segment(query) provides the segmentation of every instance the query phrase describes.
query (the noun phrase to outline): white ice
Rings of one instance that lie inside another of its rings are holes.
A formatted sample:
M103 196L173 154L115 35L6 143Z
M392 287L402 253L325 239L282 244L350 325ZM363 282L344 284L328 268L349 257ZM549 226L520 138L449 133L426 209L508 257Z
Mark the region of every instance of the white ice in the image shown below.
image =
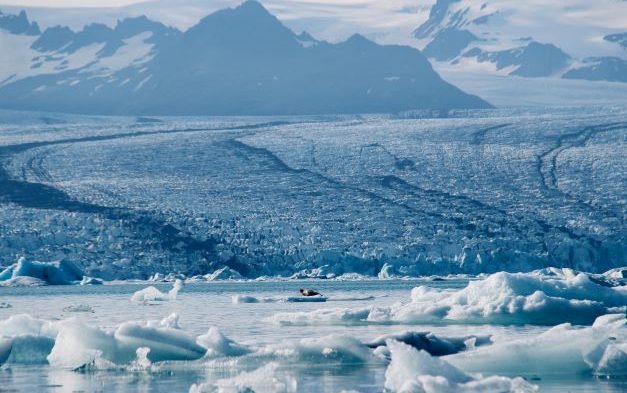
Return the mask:
M521 378L510 379L505 377L493 376L484 378L480 376L471 376L441 359L433 357L426 352L417 350L409 345L392 340L389 340L387 344L391 354L391 361L385 373L385 389L392 392L405 393L446 393L461 392L469 393L480 392L523 393L536 391L536 387L526 382Z
M219 380L214 383L206 383L192 386L189 391L191 393L208 393L212 392L227 393L253 392L258 393L291 393L297 391L297 381L293 378L286 376L281 377L277 375L278 364L271 362L251 372L244 372L232 378Z
M446 357L447 361L466 371L517 374L521 373L542 375L553 374L593 374L614 376L627 374L627 354L625 346L627 342L627 320L624 314L610 314L598 318L591 327L579 328L566 324L556 326L538 336L511 341L500 342L488 347L482 347L475 350Z
M154 302L161 301L176 300L178 293L183 287L183 280L177 279L173 285L173 288L169 292L165 293L162 292L153 286L151 286L136 292L132 295L131 300L135 302Z
M411 301L407 303L399 303L384 307L369 307L357 309L322 309L311 312L292 312L278 313L268 319L272 322L285 325L326 324L366 324L389 323L410 324L421 323L524 324L553 325L565 322L580 324L590 324L599 316L614 312L625 312L627 308L627 286L611 287L595 281L588 275L584 273L565 274L560 277L546 277L531 273L513 273L499 272L477 281L471 281L466 288L458 290L446 290L423 286L416 287L411 292Z

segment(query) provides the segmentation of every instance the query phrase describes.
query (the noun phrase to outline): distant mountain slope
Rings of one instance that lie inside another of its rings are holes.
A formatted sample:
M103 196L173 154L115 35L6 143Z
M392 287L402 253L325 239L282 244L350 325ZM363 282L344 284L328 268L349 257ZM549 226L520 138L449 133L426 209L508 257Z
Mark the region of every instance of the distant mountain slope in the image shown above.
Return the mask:
M62 27L55 27L27 40L18 38L31 46L21 55L31 66L0 79L0 106L12 109L31 109L88 113L121 114L235 115L394 112L416 109L484 108L490 105L478 97L469 95L441 79L421 53L410 47L378 45L357 34L339 45L318 41L306 34L296 35L255 1L247 1L236 8L219 11L204 18L195 26L183 33L144 18L125 19L113 29L93 23L77 33Z
M491 65L496 73L528 77L547 77L552 76L573 79L599 80L623 82L627 79L627 62L620 52L614 56L587 56L581 61L551 41L559 39L560 42L577 42L579 46L589 45L585 41L601 41L602 34L598 36L601 29L578 34L574 27L561 20L550 19L550 23L543 20L545 10L538 9L533 13L535 20L528 20L529 15L524 15L525 8L522 2L518 3L505 0L488 0L480 2L469 0L437 0L430 10L428 19L414 31L414 37L421 42L425 55L437 61L446 62L466 68L476 65ZM623 32L603 36L603 40L625 46L627 41ZM570 14L583 11L573 6L574 10L564 6L562 14ZM562 37L571 30L573 37L569 40Z

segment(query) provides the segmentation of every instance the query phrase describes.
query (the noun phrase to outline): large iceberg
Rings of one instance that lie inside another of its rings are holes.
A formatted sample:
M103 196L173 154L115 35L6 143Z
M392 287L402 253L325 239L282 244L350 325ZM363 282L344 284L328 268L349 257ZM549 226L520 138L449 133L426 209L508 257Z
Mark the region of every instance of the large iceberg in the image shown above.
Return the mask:
M528 383L521 378L512 378L493 376L484 378L480 376L472 376L462 371L441 359L430 356L427 352L418 350L408 345L390 339L387 344L391 354L391 361L385 373L385 389L392 392L405 393L438 393L447 392L476 393L483 392L522 393L533 392L537 390L535 386Z
M31 279L30 285L36 284L65 285L78 283L83 279L84 275L81 269L71 261L63 260L52 262L42 262L28 261L25 257L20 257L17 262L4 269L0 274L0 283L3 282L7 285L15 284L24 285L24 278Z
M584 273L566 273L560 276L550 277L536 274L498 272L478 281L471 281L467 287L459 290L443 289L421 286L414 288L411 292L411 301L407 303L399 303L385 307L369 307L357 309L346 309L336 308L316 310L312 312L278 313L268 319L272 322L287 325L320 324L368 324L387 323L409 324L420 323L521 324L553 325L565 322L588 325L601 315L616 312L625 312L627 308L627 286L611 286L592 278Z
M624 314L610 314L597 318L592 327L578 328L566 323L556 326L537 336L511 341L506 341L465 353L461 353L445 357L447 361L467 371L480 372L536 375L559 374L568 374L572 375L589 374L612 376L627 376L627 319Z
M73 370L85 368L107 368L130 364L137 359L140 348L148 348L145 352L146 358L149 362L192 360L201 359L208 350L198 343L196 338L178 328L178 317L174 314L160 321L128 322L121 324L112 330L96 328L85 324L74 318L58 321L40 320L27 315L17 315L0 322L0 363L35 364L49 363L54 366Z

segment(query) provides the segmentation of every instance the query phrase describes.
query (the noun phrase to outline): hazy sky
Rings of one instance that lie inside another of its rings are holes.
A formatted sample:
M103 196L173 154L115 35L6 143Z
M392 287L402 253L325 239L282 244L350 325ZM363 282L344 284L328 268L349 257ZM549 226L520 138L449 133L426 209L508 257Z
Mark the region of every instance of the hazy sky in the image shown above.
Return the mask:
M0 4L27 7L120 7L148 0L1 0Z
M503 33L509 33L519 37L531 36L538 41L554 43L576 56L604 55L618 51L619 57L624 54L617 45L605 42L602 37L606 34L627 31L627 0L469 0L469 4L489 3L498 9L498 14L506 16L506 24L500 27ZM417 45L412 39L412 31L428 18L429 10L436 0L258 0L269 10L296 32L306 30L318 38L333 41L340 41L355 33L360 33L380 43ZM199 19L217 10L238 5L245 0L0 0L0 10L10 12L26 9L30 18L38 22L42 28L58 25L67 25L78 30L87 23L98 22L113 25L119 20L131 16L145 15L150 18L184 30L197 23Z

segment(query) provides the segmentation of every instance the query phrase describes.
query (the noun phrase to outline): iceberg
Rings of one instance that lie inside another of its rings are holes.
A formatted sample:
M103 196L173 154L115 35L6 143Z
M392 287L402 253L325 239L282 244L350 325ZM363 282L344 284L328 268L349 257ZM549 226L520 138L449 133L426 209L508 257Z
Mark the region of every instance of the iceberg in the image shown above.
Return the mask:
M240 280L244 278L240 273L235 270L228 267L224 267L217 270L210 274L204 276L207 281L226 280Z
M90 306L85 304L79 304L77 305L71 305L63 308L64 313L65 312L84 313L95 313L94 309Z
M207 349L196 342L197 338L179 329L177 315L173 314L161 321L127 322L120 324L113 331L90 326L74 318L57 321L48 321L34 318L28 315L17 315L0 322L0 363L25 364L49 364L56 367L72 370L83 369L115 368L143 360L138 355L138 349L147 347L146 359L152 362L197 360L205 355ZM231 343L232 352L238 347L237 343ZM212 341L206 339L200 341L206 343ZM217 342L223 346L227 344Z
M399 303L384 307L368 307L356 309L337 308L316 310L309 312L292 312L278 313L266 320L282 325L334 324L412 324L423 323L446 324L454 323L523 325L530 324L550 326L566 322L584 325L591 325L597 317L605 314L627 311L627 286L607 286L584 273L564 274L560 276L548 277L532 273L513 273L499 272L477 281L472 281L464 288L459 290L443 289L421 286L414 288L411 292L411 301L407 303Z
M287 346L269 346L259 351L262 353L274 353L285 360L317 364L330 364L346 366L364 365L365 364L380 361L373 354L370 348L356 338L343 335L337 335L333 334L328 336L302 339L298 342Z
M250 353L250 349L233 341L222 334L218 328L212 326L206 334L198 337L196 341L198 345L203 346L206 350L206 357L231 356L241 356Z
M408 345L390 339L387 343L391 356L391 361L385 373L385 389L392 392L405 393L427 393L460 392L464 393L495 392L525 393L537 391L537 387L528 383L521 378L511 378L496 376L486 377L470 375L441 359L429 355L426 351L418 350Z
M279 365L273 362L265 365L251 372L243 372L232 378L218 380L214 383L195 384L190 388L189 393L207 393L211 392L232 393L246 392L265 393L292 393L297 391L297 382L294 378L287 376L279 376L277 372Z
M84 275L80 268L75 264L66 260L51 262L40 262L28 261L25 257L20 257L17 262L4 269L0 274L0 282L9 282L13 281L13 285L25 285L25 281L19 280L22 278L30 278L41 282L31 281L29 285L37 284L64 285L74 284L81 281Z
M258 297L247 295L232 295L232 304L251 303L277 303L281 302L288 303L318 303L333 300L323 296L313 296L307 297L299 296L277 297Z
M419 350L423 350L433 356L440 356L449 355L476 348L476 347L485 345L492 344L490 336L474 336L474 335L458 337L441 337L429 332L416 332L406 331L396 334L390 334L381 336L366 344L370 347L375 349L386 346L388 341L393 340L397 342L401 342Z
M178 293L183 287L183 280L177 279L174 283L172 288L169 292L165 293L162 292L153 286L148 287L136 292L132 295L131 300L135 302L155 302L172 300L176 300Z
M119 326L116 330L114 336L118 346L124 351L130 348L132 353L136 352L138 348L143 347L149 348L148 359L153 362L169 360L197 360L204 356L207 350L196 343L196 339L181 330L168 327L155 327L144 324L133 322L128 322Z
M592 326L583 328L565 324L558 325L539 335L512 341L507 341L474 350L445 357L448 362L468 372L483 372L525 375L586 374L617 376L627 374L627 360L625 344L627 340L627 319L624 314L610 314L597 318Z

